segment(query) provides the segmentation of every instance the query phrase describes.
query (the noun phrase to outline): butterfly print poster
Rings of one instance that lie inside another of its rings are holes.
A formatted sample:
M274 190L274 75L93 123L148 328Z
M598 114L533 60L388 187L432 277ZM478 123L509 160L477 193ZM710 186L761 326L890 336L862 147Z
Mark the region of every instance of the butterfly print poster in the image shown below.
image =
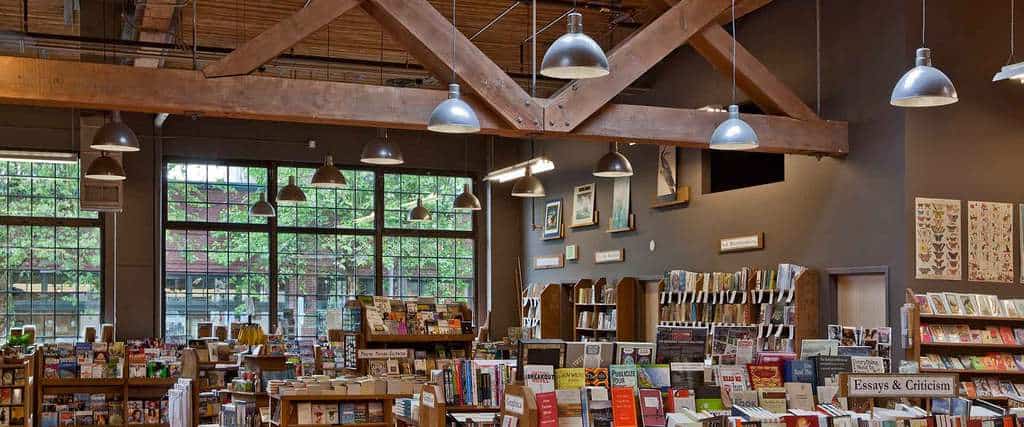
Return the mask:
M968 280L974 281L1012 283L1014 279L1013 218L1013 204L1003 203L968 201L968 253L969 259Z
M961 268L961 204L959 200L915 198L916 227L916 279L958 280L962 279Z

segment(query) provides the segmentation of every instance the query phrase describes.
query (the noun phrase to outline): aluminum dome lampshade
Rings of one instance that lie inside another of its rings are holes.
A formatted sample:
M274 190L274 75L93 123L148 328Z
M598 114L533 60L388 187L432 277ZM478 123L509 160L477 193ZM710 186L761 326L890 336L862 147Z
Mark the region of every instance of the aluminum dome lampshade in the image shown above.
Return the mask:
M338 168L334 166L332 155L325 156L324 164L316 170L311 182L311 186L318 188L341 188L347 185L346 180Z
M753 128L746 122L739 117L739 106L734 104L729 106L728 111L728 119L719 124L712 134L710 141L710 148L721 150L747 150L759 147L758 137Z
M916 50L915 61L916 66L905 73L897 83L892 92L890 101L891 105L902 107L929 107L946 105L958 102L958 96L952 81L940 70L932 66L930 49L922 47Z
M457 210L470 210L474 211L483 209L479 200L471 191L470 186L468 183L464 185L463 193L459 194L454 201L453 208Z
M449 97L436 106L429 119L427 129L433 132L455 134L474 133L480 131L480 124L477 116L472 108L467 103L460 99L460 85L453 83L449 85Z
M115 159L109 156L105 153L101 153L101 156L92 161L85 173L85 178L90 179L104 181L122 181L126 179L126 174L121 164Z
M612 150L600 158L593 171L593 175L597 177L608 178L628 177L634 174L631 164L627 158L616 150Z
M250 215L257 217L272 217L276 216L276 211L273 205L267 201L266 194L261 192L257 201L257 202L252 205L249 210Z
M564 79L584 79L602 77L609 74L609 66L607 57L600 45L582 31L582 13L574 12L567 15L568 32L560 37L546 51L542 61L540 74L548 77Z
M408 215L408 221L413 222L421 222L430 221L432 218L431 213L423 205L421 197L418 197L416 206L411 209Z
M100 151L117 152L136 152L140 151L140 146L136 135L129 126L122 122L119 111L112 112L112 120L101 127L94 136L90 148Z
M277 200L280 204L282 202L295 203L306 202L307 198L304 192L296 183L296 177L293 175L288 177L288 183L286 186L282 187L277 196Z
M526 175L518 179L514 185L511 194L514 197L529 198L537 198L546 196L546 192L544 187L540 180L532 174L531 170L527 167Z
M383 136L374 139L365 144L362 150L360 161L367 164L382 165L399 165L404 163L404 158L401 152L399 145L390 141L385 133Z

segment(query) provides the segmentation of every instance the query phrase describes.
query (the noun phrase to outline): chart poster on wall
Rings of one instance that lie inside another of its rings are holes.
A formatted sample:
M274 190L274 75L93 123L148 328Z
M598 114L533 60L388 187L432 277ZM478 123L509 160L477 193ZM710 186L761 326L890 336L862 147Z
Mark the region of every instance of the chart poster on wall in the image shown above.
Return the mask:
M961 202L957 200L924 198L915 198L916 267L915 279L958 280L962 279L961 268Z
M596 225L598 221L596 207L595 186L594 182L589 184L582 185L574 188L573 203L573 215L570 227L582 227Z
M658 145L658 173L656 195L659 200L675 200L677 192L677 147L670 145Z
M1013 283L1014 279L1013 218L1013 204L1007 203L968 201L968 281Z
M544 226L542 236L542 240L550 240L561 239L563 235L562 206L562 199L546 201L544 215Z
M608 232L615 232L630 231L634 229L633 216L630 210L630 177L614 178L613 188L612 215L609 226Z

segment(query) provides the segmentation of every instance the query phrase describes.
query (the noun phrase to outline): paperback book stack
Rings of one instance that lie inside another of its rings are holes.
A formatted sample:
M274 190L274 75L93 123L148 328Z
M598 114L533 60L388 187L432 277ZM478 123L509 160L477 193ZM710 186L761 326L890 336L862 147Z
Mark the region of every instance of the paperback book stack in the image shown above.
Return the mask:
M107 343L98 342L94 343L47 343L42 346L43 368L43 378L123 378L125 355L125 346L123 342Z
M370 304L364 304L368 324L371 334L378 335L446 335L471 333L472 329L469 324L468 319L463 319L464 304L439 304L434 302L432 298L422 298L412 301L375 296Z
M40 406L40 427L48 427L82 425L117 425L127 423L119 394L87 393L64 393L62 394L45 394L41 397ZM14 418L14 414L11 414L12 426Z
M516 366L514 360L468 360L460 359L440 369L432 370L431 375L432 382L443 387L446 403L452 405L467 405L493 407L499 406L503 401L506 386L514 381L516 377Z
M386 420L383 411L383 402L377 401L361 402L301 402L296 404L296 424L305 425L322 425L382 423Z

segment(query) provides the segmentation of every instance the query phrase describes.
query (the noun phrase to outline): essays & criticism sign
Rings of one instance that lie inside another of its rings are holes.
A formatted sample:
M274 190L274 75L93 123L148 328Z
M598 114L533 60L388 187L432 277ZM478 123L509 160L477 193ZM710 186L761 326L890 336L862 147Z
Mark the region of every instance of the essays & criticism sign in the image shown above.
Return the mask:
M876 375L846 374L847 397L956 397L958 382L957 375L935 374L895 375L878 374Z

